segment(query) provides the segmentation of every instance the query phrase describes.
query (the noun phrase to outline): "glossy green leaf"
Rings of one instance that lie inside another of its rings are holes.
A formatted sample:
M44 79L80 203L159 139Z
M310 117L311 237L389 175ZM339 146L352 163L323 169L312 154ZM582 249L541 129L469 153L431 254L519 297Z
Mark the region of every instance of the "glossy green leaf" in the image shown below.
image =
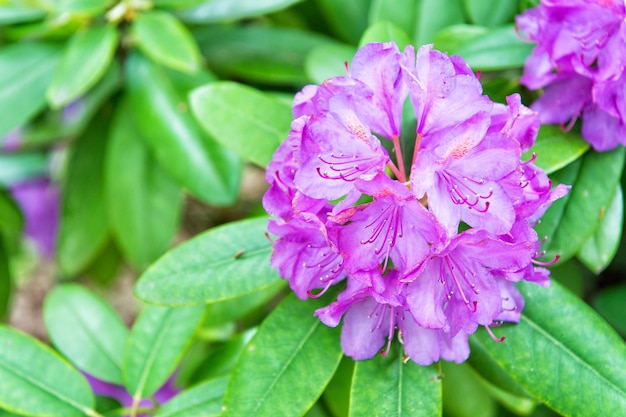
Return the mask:
M442 400L442 384L438 377L438 371L436 366L424 367L409 361L404 363L399 347L395 346L389 353L387 357L377 356L370 360L356 362L350 396L350 416L354 417L372 414L372 410L376 410L376 415L384 416L429 417L441 416Z
M0 185L4 187L8 187L16 183L22 182L28 179L44 175L49 171L49 161L47 157L44 153L34 152L19 152L17 153L0 153Z
M214 228L189 240L167 253L148 269L140 278L135 288L135 294L140 298L152 303L175 306L217 302L249 294L272 285L281 279L270 265L270 259L272 244L266 237L267 219L262 217L234 222Z
M89 386L83 376L66 362L57 354L37 340L14 329L0 325L0 407L9 411L34 417L66 417L93 416L94 398Z
M454 417L495 417L496 405L495 401L490 396L478 377L466 363L459 364L446 362L442 362L441 369L442 373L443 397L443 409L447 416Z
M3 242L4 248L8 253L15 253L18 249L21 242L23 228L24 226L24 219L20 208L7 191L0 188L0 238Z
M147 141L155 157L177 182L198 198L213 205L230 205L236 200L241 176L241 161L237 156L226 150L205 133L190 114L186 100L164 70L138 54L133 54L127 61L127 73L129 97L134 120L140 133Z
M593 298L592 303L593 307L623 336L626 336L626 284L620 284L603 289Z
M113 0L55 0L54 11L59 14L63 13L80 14L85 14L94 16L105 11L106 8L113 3Z
M195 90L190 94L191 109L199 123L222 145L232 150L243 158L247 159L264 168L271 159L274 152L281 142L287 137L293 117L289 106L251 87L236 83L224 81L225 82L213 83Z
M151 11L138 14L132 25L131 32L135 38L138 46L145 54L156 62L181 71L194 72L200 68L200 53L192 36L183 24L169 13L161 11Z
M68 43L62 58L47 89L47 97L52 107L58 108L67 105L84 94L100 80L110 64L118 42L118 33L115 27L106 25L91 28L76 33Z
M152 0L152 4L157 8L169 8L178 10L190 8L201 4L206 2L206 0Z
M589 149L589 143L580 136L580 134L574 131L566 132L558 126L554 125L541 125L536 141L531 150L524 155L524 159L529 159L533 153L536 154L536 164L543 169L549 174L558 170L564 167L580 157Z
M203 382L189 389L178 395L158 410L154 417L218 417L221 413L222 401L228 382L228 376L219 378Z
M406 32L416 47L432 42L436 34L442 29L455 24L464 23L464 18L461 0L402 0L398 1L378 0L373 0L369 18L370 24L381 21L391 21Z
M278 11L286 8L303 0L239 0L235 2L230 0L212 0L189 10L184 11L180 15L183 20L195 23L213 23L228 20L234 20L254 17ZM157 2L168 2L173 3L175 0L157 0Z
M74 144L73 151L67 169L65 185L63 189L61 208L61 219L57 244L57 260L62 271L69 276L73 276L88 266L107 241L108 227L106 208L103 203L104 195L104 157L107 141L107 120L98 117L91 124L80 139Z
M224 400L223 416L271 416L275 415L296 416L303 415L319 397L335 371L342 356L339 340L339 329L325 326L313 314L315 310L328 303L322 299L302 301L291 294L267 317L246 349L232 374Z
M34 42L24 42L2 47L0 51L0 107L4 113L0 119L0 137L4 136L9 131L23 124L38 112L44 108L46 103L45 92L60 57L58 46L54 45Z
M518 0L463 0L464 10L472 23L489 27L495 27L512 21L515 15L519 12L518 7Z
M124 103L118 107L112 126L111 142L107 150L106 161L106 200L113 233L126 257L139 269L144 269L166 251L178 229L182 202L180 188L161 167L154 158L147 146L147 142L139 133L130 114L128 106Z
M100 379L119 385L123 384L122 373L121 369L124 349L128 334L128 330L115 311L106 303L83 287L75 284L67 284L56 287L47 297L44 306L44 319L48 333L56 348L66 356L78 368Z
M349 45L337 44L328 44L326 45L321 45L313 49L306 58L305 66L307 75L313 83L320 84L326 79L337 76L345 75L345 63L351 61L356 51L355 47Z
M0 323L5 321L8 316L11 297L13 289L13 280L10 262L10 257L4 237L0 235Z
M518 324L497 329L498 335L506 336L506 342L497 343L482 329L477 332L475 339L508 373L538 399L561 414L574 417L596 415L624 415L626 411L626 344L588 305L553 281L551 288L544 288L532 283L520 282L519 287L526 300L526 305Z
M194 35L198 42L209 67L223 78L240 79L253 82L275 85L283 85L300 87L309 82L304 69L305 60L309 52L320 45L333 44L333 40L313 32L290 28L255 25L233 27L227 26L211 26L203 27L194 31Z
M546 259L552 259L559 253L562 261L568 259L577 253L598 228L600 223L613 199L617 185L620 180L624 163L625 149L619 148L605 153L589 152L582 157L579 163L570 164L563 171L571 171L563 181L555 173L555 183L561 182L573 185L567 197L554 203L544 216L536 229L540 237L548 236L547 240L542 246L542 250L546 250ZM598 178L602 178L602 187L597 186Z
M18 23L23 23L41 19L46 15L45 11L39 9L26 7L19 5L6 5L2 4L0 7L0 24L7 25Z
M451 54L464 45L480 38L489 32L488 28L481 26L462 24L457 24L445 28L438 32L433 41L435 48L447 53Z
M139 315L133 327L125 349L123 361L123 370L124 384L133 397L135 405L142 399L151 395L164 384L174 371L192 342L193 337L205 314L205 306L174 308L147 305Z
M616 254L621 241L624 215L624 206L622 188L618 185L611 203L607 207L606 211L599 216L599 226L595 232L583 245L577 255L578 259L592 271L597 274L603 271L611 262Z
M490 30L482 36L472 39L455 50L448 51L449 53L462 56L474 70L500 70L512 68L522 67L533 49L534 44L522 41L517 35L513 26L509 25Z
M344 0L340 2L333 0L316 0L319 8L328 24L338 38L342 40L353 44L357 44L368 25L368 17L371 0Z
M395 42L401 50L404 50L405 46L411 43L411 40L403 29L396 25L388 21L379 21L366 29L359 43L359 47L371 42Z
M109 238L103 248L97 254L93 262L90 263L84 271L83 275L95 283L97 283L105 286L113 283L118 276L118 273L124 260L112 237Z
M324 403L331 412L333 416L348 416L350 404L350 396L355 364L358 363L348 356L344 356L341 361L333 377L324 391L322 399Z
M101 108L104 102L121 87L121 71L118 65L110 65L100 80L90 90L67 106L61 109L47 111L43 116L30 123L20 130L22 142L25 148L34 148L43 147L53 142L79 136L85 129L94 116Z
M237 363L241 355L254 335L256 334L257 328L253 327L213 349L208 353L203 353L206 359L198 366L193 375L194 379L198 378L205 379L210 379L230 374ZM211 313L209 309L209 318Z

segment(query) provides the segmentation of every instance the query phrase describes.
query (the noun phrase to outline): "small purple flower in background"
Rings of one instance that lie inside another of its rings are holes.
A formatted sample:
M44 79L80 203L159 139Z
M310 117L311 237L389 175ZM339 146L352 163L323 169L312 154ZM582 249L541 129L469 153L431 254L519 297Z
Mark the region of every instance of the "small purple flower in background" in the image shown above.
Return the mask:
M22 211L25 220L24 231L24 235L33 241L40 253L50 258L54 256L56 238L58 229L60 196L57 186L47 178L40 177L23 181L10 187L10 192Z
M578 118L582 118L582 135L598 151L605 151L626 144L626 17L626 6L623 0L542 0L538 7L528 10L516 19L518 29L530 40L538 43L526 63L524 73L520 81L530 89L544 89L543 94L531 107L538 112L542 122L563 124L571 127Z
M131 408L133 405L133 398L123 386L110 383L99 379L87 373L82 372L95 395L110 397L118 401L124 408ZM152 397L158 404L162 405L164 404L180 393L180 389L176 388L174 384L175 377L171 376L162 387L158 389ZM151 399L143 399L139 404L139 409L144 408L154 408L155 404ZM137 417L147 417L151 414L138 414ZM124 414L127 416L131 414Z
M554 188L544 172L531 161L520 161L521 155L533 145L540 124L534 112L522 105L519 96L509 96L506 105L494 103L483 93L479 81L461 57L450 57L426 44L415 53L410 45L402 53L394 43L370 43L356 52L349 75L326 80L319 86L307 86L294 99L292 130L269 164L266 178L271 185L262 202L273 218L268 231L275 237L272 264L287 279L298 298L319 297L334 285L346 280L345 287L334 302L315 313L328 326L338 326L343 319L341 342L344 353L358 360L372 358L378 351L386 356L396 333L408 358L424 366L440 359L461 362L469 356L468 337L481 325L498 341L490 328L504 321L517 322L525 301L512 283L523 280L549 285L549 272L539 260L541 243L532 227L552 202L566 194L569 187L560 184ZM403 122L416 124L414 140L401 139ZM410 104L415 118L407 116Z

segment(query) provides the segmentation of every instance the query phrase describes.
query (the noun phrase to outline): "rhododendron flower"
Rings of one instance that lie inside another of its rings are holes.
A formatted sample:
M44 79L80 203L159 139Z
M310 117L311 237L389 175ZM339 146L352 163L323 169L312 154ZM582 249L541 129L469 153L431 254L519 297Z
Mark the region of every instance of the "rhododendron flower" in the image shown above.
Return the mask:
M519 30L537 45L526 63L521 83L532 89L544 89L543 94L533 106L544 123L556 123L572 125L578 118L582 118L582 135L598 152L612 149L621 144L626 144L626 110L624 106L626 94L626 79L625 75L626 57L626 7L623 0L542 0L538 7L528 10L516 19Z
M294 99L292 130L269 164L266 177L271 186L262 200L267 211L276 218L270 220L269 231L273 236L272 265L287 279L298 298L321 297L334 284L345 287L331 304L315 312L324 324L337 327L343 319L341 340L343 351L355 359L369 359L380 351L386 355L396 335L407 357L424 366L440 359L461 362L469 356L468 338L480 325L489 328L503 321L517 322L525 301L512 283L523 279L546 285L550 275L541 262L540 242L532 226L552 202L567 192L567 186L554 186L533 160L521 161L520 156L533 145L539 124L534 112L522 105L518 96L508 97L507 105L494 103L482 93L481 85L466 63L459 57L450 57L427 44L416 52L409 46L402 53L394 43L371 43L358 50L347 76L331 78L318 86L306 86ZM415 127L410 139L401 137L409 126Z

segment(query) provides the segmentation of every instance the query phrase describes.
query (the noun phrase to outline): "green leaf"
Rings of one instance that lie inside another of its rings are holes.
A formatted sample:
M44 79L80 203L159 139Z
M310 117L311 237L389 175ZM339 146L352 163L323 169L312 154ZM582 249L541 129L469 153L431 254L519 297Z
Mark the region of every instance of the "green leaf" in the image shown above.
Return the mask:
M49 161L47 157L44 153L26 152L17 152L15 153L0 153L0 186L7 187L26 180L44 175L49 171Z
M476 333L475 340L515 379L537 398L561 414L574 417L596 415L626 415L626 344L588 305L553 281L551 288L543 288L532 283L520 282L519 287L526 300L526 306L522 314L519 324L501 328L499 333L507 337L505 343L495 343L483 328Z
M104 193L103 163L107 140L107 120L100 117L93 121L83 135L75 144L67 169L65 186L63 188L61 207L61 219L57 245L57 260L62 271L69 276L75 275L88 266L106 243L108 234L108 224L106 216L106 208L103 203Z
M144 269L166 251L178 228L182 202L180 188L161 167L154 158L147 146L145 138L141 137L132 119L128 105L125 101L117 108L112 127L111 142L107 150L105 167L106 173L106 198L111 226L116 239L127 258L139 269Z
M552 259L559 253L562 261L567 260L578 252L589 238L593 235L600 226L600 222L613 199L617 185L620 179L624 163L625 149L621 147L609 152L600 153L594 152L588 152L581 158L581 162L568 165L563 171L568 171L565 180L561 181L556 174L553 179L556 183L561 182L573 185L567 197L554 203L552 207L547 211L536 229L540 237L548 236L547 241L542 245L542 249L546 251L546 259ZM602 187L598 187L598 178L603 178Z
M185 72L196 72L200 67L200 53L194 39L184 25L169 13L161 11L150 11L144 13L140 13L134 21L131 30L139 48L149 57L158 63Z
M447 51L451 54L459 55L464 58L471 67L475 70L481 70L488 71L522 67L535 45L521 40L516 33L513 25L509 25L489 30L483 35L469 40L468 42L463 44L457 49Z
M489 27L495 27L510 22L518 12L518 0L463 0L464 9L472 23Z
M207 358L197 368L193 375L194 379L200 378L205 379L213 378L230 374L237 363L241 355L254 335L256 334L257 328L253 327L233 338L227 342L213 349L208 353L202 353ZM209 318L211 313L209 309Z
M315 402L331 378L343 354L339 345L339 329L325 326L313 314L315 310L326 304L327 300L322 299L302 301L291 294L267 317L246 349L232 374L224 400L223 416L271 416L275 415L296 416L303 415Z
M100 80L105 73L110 64L118 42L118 32L114 26L105 25L91 28L78 32L70 39L62 58L54 73L52 80L47 90L47 97L52 107L57 108L64 106L83 95Z
M57 287L46 297L43 314L48 333L55 346L60 351L78 368L100 379L119 385L123 384L121 365L126 341L128 337L128 330L115 311L107 304L86 289L76 284L66 284Z
M147 305L139 315L133 327L125 349L123 361L123 370L124 384L133 397L135 405L143 398L150 396L161 387L172 374L190 345L195 333L205 314L205 306L174 308Z
M370 360L356 362L354 372L350 397L350 416L354 417L368 415L372 415L374 409L377 416L403 416L420 417L441 416L442 398L442 384L438 377L438 371L436 366L420 366L410 361L405 363L396 342L395 348L391 349L387 357L377 356Z
M9 327L0 325L0 406L8 411L35 417L64 417L93 416L94 398L88 384L81 374L73 368L51 349L35 339Z
M601 213L599 220L600 224L595 232L583 245L577 255L578 259L597 275L601 272L609 265L616 254L621 241L624 209L623 194L620 184L615 191L613 199L604 213Z
M55 0L54 11L58 14L66 13L75 14L86 14L92 16L94 16L104 12L107 7L113 3L113 0Z
M332 416L348 416L350 404L350 395L356 361L344 355L333 377L328 384L323 394L323 401L330 411Z
M435 48L451 54L462 46L480 38L489 32L488 28L481 26L462 24L457 24L445 28L438 32L433 41Z
M228 376L219 378L203 382L185 391L178 395L158 410L154 417L217 417L221 415L222 401L228 382Z
M155 157L177 182L198 198L210 204L222 206L234 203L238 193L241 174L241 162L239 158L219 145L215 140L206 134L190 114L186 100L181 94L163 69L155 65L138 54L132 54L127 62L127 85L132 112L137 128L150 147Z
M345 74L345 63L351 61L356 51L355 47L349 45L337 44L327 44L318 46L312 50L307 57L305 64L306 72L311 81L320 85L325 80L329 78Z
M6 5L2 4L0 7L0 25L9 25L17 23L23 23L41 19L46 15L45 11L38 9L26 7L19 5Z
M0 107L4 113L0 119L0 137L4 136L9 131L23 124L46 106L45 91L52 77L52 73L58 62L60 56L58 47L54 45L34 42L24 42L2 47L0 51Z
M436 34L442 29L451 25L463 23L464 19L461 0L401 0L392 2L385 0L373 0L369 18L370 24L381 21L391 21L407 33L416 47L432 42Z
M194 34L209 67L223 78L238 79L252 82L282 86L294 86L299 88L309 82L304 69L305 59L311 50L321 45L334 44L333 40L310 31L306 31L290 28L254 25L232 27L228 26L208 26L195 30Z
M195 90L190 94L191 109L199 123L221 144L243 157L262 167L266 166L272 158L273 153L279 145L288 135L292 119L291 108L279 101L251 87L236 83L224 81L210 84Z
M10 258L7 247L4 241L4 237L0 235L0 322L5 321L9 314L9 309L13 288L12 273L10 265Z
M21 241L24 224L24 219L20 208L7 191L0 189L0 239L2 240L4 248L8 254L17 252Z
M443 409L448 417L494 417L496 410L496 404L470 366L465 363L460 364L445 362L442 363L443 383Z
M206 2L206 0L152 0L152 4L157 8L169 8L178 10L190 8Z
M262 217L234 222L214 228L189 240L167 253L148 269L140 278L135 288L135 294L140 298L152 303L174 306L216 302L246 295L270 286L281 279L270 265L270 259L272 244L266 237L267 219Z
M603 316L622 336L626 336L626 284L620 284L618 285L609 287L602 290L596 295L592 301L593 306L599 314Z
M378 22L369 27L364 33L359 43L359 48L370 42L395 42L398 46L400 50L404 49L406 45L411 44L411 41L406 32L398 26L388 21L378 21Z
M340 2L332 0L315 0L318 6L328 24L335 34L342 40L356 45L367 27L369 11L371 0L344 0Z
M536 155L536 165L543 169L549 174L558 170L566 166L583 155L589 148L589 144L579 133L571 131L565 132L561 127L554 125L541 125L536 141L531 150L524 155L524 158L529 159L534 152Z
M213 0L197 6L193 9L182 12L180 16L183 20L194 23L214 23L227 20L234 20L255 17L279 11L299 2L303 0L239 0L235 2L230 0ZM173 3L178 0L157 0L156 3Z

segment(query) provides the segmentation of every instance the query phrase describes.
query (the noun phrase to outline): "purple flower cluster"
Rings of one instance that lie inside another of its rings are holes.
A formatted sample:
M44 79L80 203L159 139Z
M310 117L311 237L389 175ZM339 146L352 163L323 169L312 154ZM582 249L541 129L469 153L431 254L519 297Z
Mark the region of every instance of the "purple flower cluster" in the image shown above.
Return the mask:
M582 118L582 135L598 151L609 150L626 143L626 9L624 0L542 0L539 6L527 11L516 19L519 30L537 44L526 63L521 83L532 89L544 89L543 94L533 106L544 123L556 123L572 126L578 118Z
M508 105L496 104L483 94L479 81L462 58L441 53L428 45L415 50L409 46L402 53L394 43L371 43L358 50L348 75L328 79L319 86L306 86L294 99L292 131L276 152L266 174L270 187L262 200L266 211L277 218L269 220L269 232L275 237L272 262L299 298L317 297L333 285L346 280L345 288L333 303L315 312L324 324L337 327L343 316L341 343L344 352L355 359L369 359L378 352L387 353L396 331L408 358L423 366L442 359L460 362L469 357L468 337L480 326L493 326L502 321L518 321L524 300L512 282L526 280L548 285L550 273L534 259L540 256L540 243L532 226L554 200L568 192L565 185L555 187L533 160L521 162L521 154L532 146L539 126L538 118L515 95L508 98Z

